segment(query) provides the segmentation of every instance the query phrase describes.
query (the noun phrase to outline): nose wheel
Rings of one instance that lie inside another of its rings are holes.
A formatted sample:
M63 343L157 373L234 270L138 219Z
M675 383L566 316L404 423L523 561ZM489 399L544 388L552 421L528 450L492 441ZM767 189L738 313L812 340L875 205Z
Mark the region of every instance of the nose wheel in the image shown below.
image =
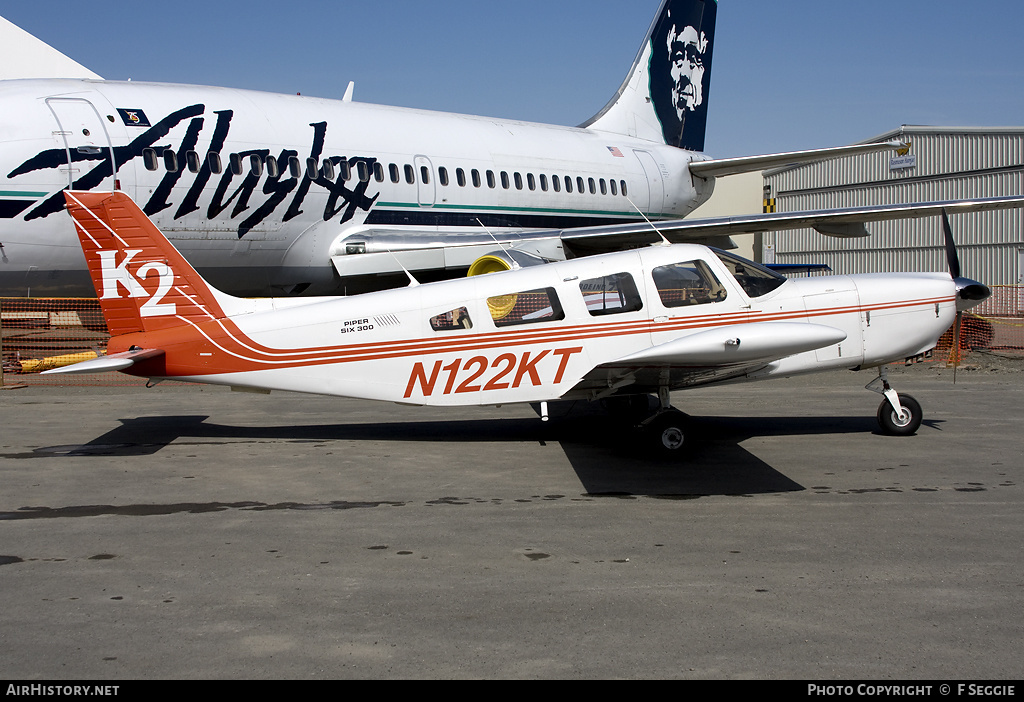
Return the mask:
M880 427L883 432L892 435L912 435L917 431L922 422L922 411L920 405L914 397L905 395L898 395L900 411L895 408L888 398L882 401L878 409L877 418Z
M891 435L903 436L912 435L919 429L923 418L921 407L917 400L909 395L897 393L889 384L884 365L879 370L879 376L865 387L865 388L884 395L885 399L881 402L876 415L879 426L882 432Z

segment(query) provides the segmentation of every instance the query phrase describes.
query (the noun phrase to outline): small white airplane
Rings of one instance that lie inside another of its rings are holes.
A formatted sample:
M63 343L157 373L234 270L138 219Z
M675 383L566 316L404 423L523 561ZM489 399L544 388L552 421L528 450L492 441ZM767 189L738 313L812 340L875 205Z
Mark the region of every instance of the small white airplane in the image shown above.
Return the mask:
M219 288L237 295L350 294L405 284L404 267L426 281L460 275L483 255L492 267L560 260L660 241L712 243L728 249L730 235L813 226L832 236L865 235L864 222L938 213L939 208L909 205L698 220L682 220L710 197L717 176L894 147L880 144L716 160L704 154L717 0L665 0L619 90L599 113L577 128L357 103L349 90L341 101L212 87L82 79L0 80L0 295L92 295L86 266L63 211L63 190L122 191L130 195L191 263ZM656 235L645 220L662 223Z
M660 409L642 421L661 450L676 451L686 443L685 415L670 408L670 391L701 385L758 380L840 368L879 368L879 377L867 387L885 394L877 415L884 432L912 435L922 422L921 407L911 396L897 394L888 384L883 364L929 352L957 314L990 295L986 286L961 277L948 225L945 234L951 272L854 275L790 279L725 251L694 244L661 245L421 285L410 276L410 286L349 297L246 299L229 296L208 285L125 193L65 192L65 196L111 336L106 356L46 373L77 373L117 370L139 376L267 390L288 390L418 405L490 405L540 402L544 419L549 401L571 399L593 400L658 397Z

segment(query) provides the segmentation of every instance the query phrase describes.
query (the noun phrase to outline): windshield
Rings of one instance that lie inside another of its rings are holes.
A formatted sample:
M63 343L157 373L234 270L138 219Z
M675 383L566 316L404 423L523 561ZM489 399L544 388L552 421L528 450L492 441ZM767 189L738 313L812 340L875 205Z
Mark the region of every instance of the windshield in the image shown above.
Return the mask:
M785 277L761 265L718 249L712 249L734 277L746 294L752 298L764 295L776 289L786 281Z

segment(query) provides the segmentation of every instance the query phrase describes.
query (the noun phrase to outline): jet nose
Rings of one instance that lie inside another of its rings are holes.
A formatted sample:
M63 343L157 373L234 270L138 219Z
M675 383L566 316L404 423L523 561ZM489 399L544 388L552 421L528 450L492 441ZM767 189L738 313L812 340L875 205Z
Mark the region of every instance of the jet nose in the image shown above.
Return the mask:
M973 308L991 296L991 289L987 286L981 283L965 277L958 277L953 280L957 291L956 308L959 313L972 308Z

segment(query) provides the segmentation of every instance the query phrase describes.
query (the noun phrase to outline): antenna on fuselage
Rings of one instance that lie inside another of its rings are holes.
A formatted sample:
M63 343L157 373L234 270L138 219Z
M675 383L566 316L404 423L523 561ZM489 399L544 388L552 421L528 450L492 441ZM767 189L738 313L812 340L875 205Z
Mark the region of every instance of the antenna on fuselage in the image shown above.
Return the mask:
M342 102L351 102L353 98L354 88L354 81L349 81L348 85L342 98Z
M407 287L415 287L421 284L403 264L397 255L390 249L387 249L388 253L392 255L398 265L407 276L410 282Z
M664 235L651 221L629 197L624 195L626 199L641 216L651 227L661 239L661 243L652 245L662 245L667 246L672 244Z
M478 223L502 250L508 257L511 262L512 270L517 270L521 268L520 264L515 259L506 248L484 224L479 217L475 218Z

